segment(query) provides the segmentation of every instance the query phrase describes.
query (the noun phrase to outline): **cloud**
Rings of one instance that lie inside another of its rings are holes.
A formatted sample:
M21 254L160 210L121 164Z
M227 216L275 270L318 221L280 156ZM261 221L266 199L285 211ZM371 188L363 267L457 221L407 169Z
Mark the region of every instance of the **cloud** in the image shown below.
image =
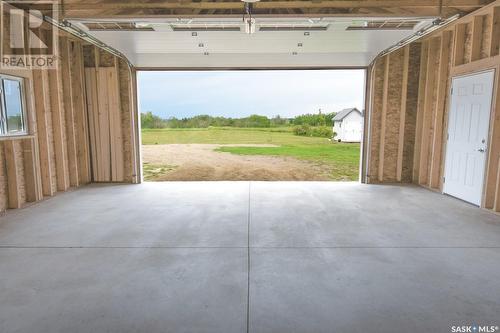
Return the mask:
M247 116L254 113L269 116L279 115L289 117L304 113L328 112L338 111L343 108L354 107L363 108L364 80L364 70L287 70L285 71L166 71L161 72L151 71L140 72L138 77L140 108L141 112L150 111L162 117L187 117L200 114L206 114L233 117Z

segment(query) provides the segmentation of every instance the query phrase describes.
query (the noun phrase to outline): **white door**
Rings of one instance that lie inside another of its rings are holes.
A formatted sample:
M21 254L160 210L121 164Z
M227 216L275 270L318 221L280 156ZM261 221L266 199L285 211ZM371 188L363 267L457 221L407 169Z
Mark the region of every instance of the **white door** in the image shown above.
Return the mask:
M490 71L452 79L452 89L449 114L448 137L446 149L445 172L444 192L451 195L477 205L481 204L487 149L493 83L494 71Z

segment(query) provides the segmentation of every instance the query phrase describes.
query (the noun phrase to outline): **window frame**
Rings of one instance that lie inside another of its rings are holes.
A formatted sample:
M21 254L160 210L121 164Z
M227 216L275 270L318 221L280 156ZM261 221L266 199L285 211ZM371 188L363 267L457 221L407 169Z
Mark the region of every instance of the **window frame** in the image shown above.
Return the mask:
M29 126L27 117L25 97L25 78L23 77L16 76L0 73L0 134L0 138L17 137L21 136L25 136L29 134ZM22 131L15 133L9 133L7 123L7 113L5 96L4 87L4 79L15 81L19 82L20 88L21 115Z

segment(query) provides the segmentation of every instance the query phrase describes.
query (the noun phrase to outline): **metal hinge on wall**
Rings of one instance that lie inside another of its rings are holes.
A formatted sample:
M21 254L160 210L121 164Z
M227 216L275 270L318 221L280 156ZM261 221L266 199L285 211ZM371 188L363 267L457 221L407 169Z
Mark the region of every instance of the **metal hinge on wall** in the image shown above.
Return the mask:
M445 177L443 177L443 183L445 183Z

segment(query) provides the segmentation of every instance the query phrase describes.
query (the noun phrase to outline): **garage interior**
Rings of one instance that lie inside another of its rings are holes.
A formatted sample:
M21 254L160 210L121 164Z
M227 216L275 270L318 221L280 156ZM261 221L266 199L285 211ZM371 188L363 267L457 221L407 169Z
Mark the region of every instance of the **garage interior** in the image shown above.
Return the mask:
M4 10L31 8L32 4L2 1L2 105L0 145L0 332L306 332L415 332L425 330L449 332L453 326L474 325L500 326L500 269L500 83L500 1L469 0L381 1L260 1L249 4L241 1L137 1L131 2L65 0L55 4L43 3L37 7L45 14L43 23L33 32L29 23L33 12ZM359 183L293 182L196 182L142 183L136 71L150 69L277 69L354 68L367 67L365 130ZM6 66L4 55L30 54L31 33L46 41L54 31L58 32L53 44L59 60L55 69ZM471 113L464 114L468 79L489 72L491 81L472 81ZM11 36L21 36L24 44L12 49ZM472 98L490 92L489 104ZM470 133L484 123L484 137ZM22 23L20 30L11 31L13 21ZM451 150L463 148L478 141L471 151ZM487 117L473 118L474 109ZM11 85L18 88L19 96L12 95ZM9 17L14 11L22 19Z

